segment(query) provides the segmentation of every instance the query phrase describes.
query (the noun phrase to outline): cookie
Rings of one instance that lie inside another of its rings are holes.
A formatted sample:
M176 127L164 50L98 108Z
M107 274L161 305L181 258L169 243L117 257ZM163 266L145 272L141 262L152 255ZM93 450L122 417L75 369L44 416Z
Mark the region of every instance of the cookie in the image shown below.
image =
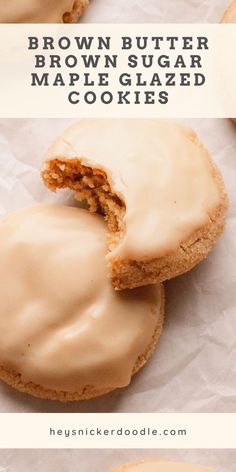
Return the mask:
M160 285L146 287L132 291L115 292L108 278L105 260L106 247L105 242L106 229L103 219L100 215L92 215L86 210L71 207L40 204L19 211L4 218L0 223L0 300L0 376L5 382L19 390L35 396L54 400L67 401L88 399L128 385L132 375L140 369L151 355L161 333L164 313L164 288Z
M68 10L70 11L64 13L63 18L63 22L66 23L74 23L78 22L80 18L89 4L89 0L74 0L74 2L71 10Z
M108 472L217 472L212 469L207 467L196 465L192 465L184 463L164 461L162 460L150 460L148 461L141 461L127 464L111 470Z
M48 188L54 191L61 188L73 189L76 199L87 202L91 211L103 213L108 223L107 260L110 276L115 289L133 288L166 280L190 270L206 256L222 232L227 206L227 198L223 182L219 171L193 131L188 128L173 121L149 119L92 119L80 121L63 133L52 145L46 154L42 174L43 179Z
M233 0L231 4L229 5L224 14L221 21L223 23L236 23L236 0ZM236 118L231 118L232 119L236 124Z
M0 22L5 23L73 23L77 22L83 13L89 2L89 0L7 0L0 0Z
M236 23L236 0L233 0L228 7L225 12L222 18L221 22L224 23Z

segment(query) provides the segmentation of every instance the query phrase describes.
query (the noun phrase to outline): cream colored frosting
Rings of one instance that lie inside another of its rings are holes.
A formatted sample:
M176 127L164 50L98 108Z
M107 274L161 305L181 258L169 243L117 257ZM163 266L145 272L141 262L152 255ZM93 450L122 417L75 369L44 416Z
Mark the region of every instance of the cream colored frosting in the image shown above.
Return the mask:
M62 22L62 17L65 12L69 12L73 9L74 0L0 0L0 22L3 23L54 23Z
M89 166L102 168L106 173L112 189L122 198L126 205L125 224L125 233L121 241L107 257L114 257L131 258L143 260L153 257L161 257L172 252L197 229L209 221L209 213L219 202L220 197L218 188L213 176L212 166L207 151L197 142L196 137L191 130L172 121L152 119L92 119L80 121L63 133L51 147L46 155L46 160L57 157L70 158L79 157L82 163Z
M105 261L106 246L105 241L105 227L102 217L91 214L85 210L63 206L37 205L19 211L5 218L0 225L0 364L22 374L24 381L31 381L44 387L59 390L75 392L87 385L99 388L121 387L129 384L133 367L139 355L143 354L150 343L157 324L160 311L160 285L119 293L114 291L107 276Z
M214 472L213 470L207 467L196 465L189 465L189 464L165 461L144 461L142 462L128 465L124 470L131 472Z

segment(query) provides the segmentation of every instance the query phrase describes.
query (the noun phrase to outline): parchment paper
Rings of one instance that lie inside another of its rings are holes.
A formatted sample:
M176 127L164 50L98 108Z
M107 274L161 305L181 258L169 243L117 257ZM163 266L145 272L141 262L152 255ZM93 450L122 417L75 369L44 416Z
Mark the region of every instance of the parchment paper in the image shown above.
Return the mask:
M49 401L34 399L27 395L20 394L0 383L0 412L67 411L88 411L165 412L169 411L184 412L236 412L236 371L235 367L236 351L236 292L235 288L236 276L235 258L236 254L236 200L235 196L236 168L236 126L229 120L213 120L185 120L198 132L201 139L210 151L222 172L231 201L225 232L206 260L190 272L166 283L167 304L164 332L152 358L134 379L128 388L118 390L104 397L85 402L63 405ZM61 191L55 195L45 188L40 178L39 171L42 164L42 155L54 137L72 121L68 120L45 120L1 120L0 125L0 215L35 202L47 201L74 202L69 191Z
M28 451L22 450L14 451L0 451L0 472L54 472L107 472L112 468L128 462L146 459L160 459L190 463L195 464L199 464L214 468L218 472L235 472L236 468L236 451L230 450L162 450L158 451L150 450L134 450L129 450L66 450L44 450Z
M218 23L228 5L233 0L118 0L91 0L90 6L82 19L82 22L107 23Z
M236 351L236 267L235 263L236 249L236 208L235 193L236 171L236 126L228 120L190 120L190 124L198 131L201 138L213 155L223 174L231 201L225 233L208 258L191 272L167 283L167 304L165 330L154 356L127 389L117 391L105 397L84 403L64 405L35 399L17 392L0 382L0 412L55 412L59 411L92 412L137 412L171 411L186 412L236 412L236 371L235 367ZM0 215L36 201L51 201L72 202L68 192L60 193L55 197L42 186L39 177L42 155L50 142L71 121L65 120L1 120L0 125ZM50 472L54 470L61 472L92 472L105 472L111 467L133 460L156 457L205 464L215 468L220 472L236 472L236 451L205 450L125 451L100 450L86 451L10 451L0 451L0 472ZM91 5L82 22L114 22L118 23L133 22L187 22L191 23L218 22L229 0L91 0Z
M65 405L35 399L19 393L0 382L0 412L55 412L59 411L78 412L171 412L236 412L236 406L236 292L235 288L236 276L236 204L235 193L236 171L236 126L228 120L186 120L199 134L202 140L212 153L223 174L231 202L225 233L209 257L191 272L166 284L167 301L166 320L164 333L153 357L128 388L89 402ZM55 197L40 183L39 174L43 153L54 137L69 124L70 120L1 120L0 125L0 215L36 201L50 201L73 202L68 192L62 192ZM110 468L129 461L155 457L205 464L215 468L219 472L236 472L236 451L180 450L160 451L136 450L72 451L68 450L48 451L0 451L0 472L50 472L54 470L61 472L92 472L105 472ZM193 22L218 22L229 0L151 0L91 0L91 6L83 18L83 22Z

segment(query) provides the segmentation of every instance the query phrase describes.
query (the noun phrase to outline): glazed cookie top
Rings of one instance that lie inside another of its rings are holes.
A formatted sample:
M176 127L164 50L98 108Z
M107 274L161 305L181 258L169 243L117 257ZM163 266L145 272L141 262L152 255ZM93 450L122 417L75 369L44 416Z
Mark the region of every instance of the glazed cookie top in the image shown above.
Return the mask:
M58 158L78 158L83 165L101 169L105 172L112 190L125 204L124 226L125 230L122 238L108 256L112 256L142 260L164 256L177 249L180 243L189 237L204 224L210 221L209 212L215 208L220 203L220 192L214 174L215 169L210 160L208 153L199 142L193 131L172 121L152 119L92 119L80 121L62 134L47 152L46 160Z
M231 4L230 4L228 8L225 12L223 17L222 20L223 23L236 23L236 0L233 0Z
M172 462L166 461L158 461L152 460L154 461L144 461L136 463L126 465L114 470L117 470L117 472L216 472L211 469L207 467L196 465L191 465L183 463Z
M0 22L5 23L54 23L62 22L63 14L67 12L72 10L75 0L0 0Z
M107 276L105 261L105 227L102 217L91 214L85 210L65 206L37 205L19 211L7 217L0 222L0 300L0 365L17 373L21 373L24 380L29 380L46 388L71 392L76 392L81 388L88 385L100 388L112 388L124 386L129 383L135 362L152 341L160 310L161 298L161 286L156 286L120 293L114 291Z

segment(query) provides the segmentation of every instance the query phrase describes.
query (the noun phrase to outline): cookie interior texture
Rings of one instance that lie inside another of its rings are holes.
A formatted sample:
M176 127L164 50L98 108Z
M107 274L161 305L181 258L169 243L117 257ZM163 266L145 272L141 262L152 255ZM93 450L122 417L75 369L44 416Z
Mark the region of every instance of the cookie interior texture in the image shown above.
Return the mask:
M165 253L155 256L155 252L148 254L143 251L144 257L134 254L130 257L117 254L117 250L122 245L127 232L126 221L126 215L127 211L125 197L114 189L116 183L113 171L99 164L89 153L85 154L83 146L80 152L81 132L76 145L76 125L62 135L49 150L46 156L46 161L42 173L43 180L48 187L54 191L61 188L68 188L74 191L75 198L80 201L86 201L91 212L97 212L104 215L108 225L108 254L107 258L113 286L117 289L131 288L163 281L185 272L190 269L205 257L223 230L225 213L227 208L227 198L222 179L218 170L208 154L192 130L182 126L160 120L100 120L105 125L96 124L99 120L83 121L77 124L79 130L81 124L88 130L91 122L91 135L88 134L88 140L93 141L99 152L100 144L92 134L95 127L108 128L107 135L100 138L103 140L102 149L106 146L104 140L111 140L108 145L111 149L112 138L109 134L109 126L114 127L118 126L118 137L114 147L119 147L119 132L121 128L120 147L115 150L115 160L120 150L124 157L125 153L122 132L132 123L139 123L139 131L153 125L155 131L155 123L157 123L157 134L160 121L162 127L169 126L169 134L166 140L171 140L171 134L173 130L183 136L183 153L185 144L193 147L195 154L199 149L199 158L204 155L210 178L210 184L214 183L218 193L218 197L202 223L198 223L192 231L173 248ZM147 209L153 220L155 219L154 208L158 216L158 200L153 202ZM145 189L140 188L140 194L137 199L137 207L146 198ZM136 233L145 231L145 223L138 228ZM132 186L131 179L123 185ZM190 172L190 177L195 183L195 176ZM162 136L160 136L159 145L161 150L162 142ZM136 179L135 166L132 179ZM181 218L181 211L179 215L175 214L174 218ZM147 155L149 151L149 143L147 139ZM149 239L152 245L155 236ZM148 165L148 154L147 163L141 162L143 166ZM119 161L117 167L117 176L119 173ZM155 139L154 136L149 136L149 140ZM110 158L112 163L113 156L111 151ZM128 151L132 157L132 149ZM124 180L124 174L119 178ZM103 151L101 149L101 163ZM124 123L116 125L119 121ZM185 170L188 171L188 163ZM163 144L166 145L164 137ZM177 149L177 154L181 151Z
M144 365L152 353L162 331L164 312L164 289L160 285L141 288L137 290L118 293L114 291L107 276L105 261L105 225L102 217L77 208L41 204L21 210L4 218L0 223L0 275L2 282L0 289L1 304L0 309L0 377L9 384L17 389L39 397L65 401L88 399L128 385L132 376Z
M89 0L15 0L0 0L0 22L5 23L74 23L78 21L89 3Z
M196 465L192 465L184 463L167 461L161 460L145 460L122 465L117 468L111 470L108 472L217 472L212 469L204 466Z

